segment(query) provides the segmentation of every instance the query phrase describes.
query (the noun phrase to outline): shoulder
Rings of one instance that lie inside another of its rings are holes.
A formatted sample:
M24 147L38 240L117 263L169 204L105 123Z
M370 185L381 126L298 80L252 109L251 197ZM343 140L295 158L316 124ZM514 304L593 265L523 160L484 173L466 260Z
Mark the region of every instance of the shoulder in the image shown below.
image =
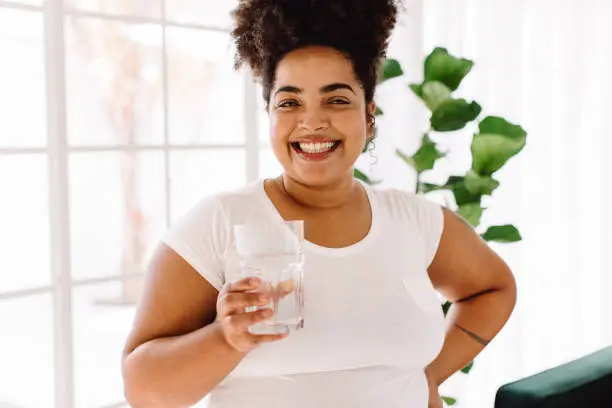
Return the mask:
M395 188L370 189L375 198L379 213L388 220L389 224L403 229L416 235L422 243L425 262L426 267L430 265L438 249L445 223L443 207L439 204L421 195Z
M242 187L203 196L176 220L172 222L164 237L166 243L177 241L191 241L195 244L200 245L204 242L213 242L218 245L228 245L232 225L238 219L248 216L257 198L257 183L250 183Z
M395 219L411 221L418 224L428 223L432 218L437 221L441 221L443 217L442 206L426 197L415 193L400 189L387 187L385 188L377 188L367 187L375 198L380 211Z
M259 183L260 181L246 184L245 186L202 196L188 211L181 216L177 222L188 219L191 221L198 218L203 218L208 219L213 218L217 218L225 221L237 212L243 212L257 200Z

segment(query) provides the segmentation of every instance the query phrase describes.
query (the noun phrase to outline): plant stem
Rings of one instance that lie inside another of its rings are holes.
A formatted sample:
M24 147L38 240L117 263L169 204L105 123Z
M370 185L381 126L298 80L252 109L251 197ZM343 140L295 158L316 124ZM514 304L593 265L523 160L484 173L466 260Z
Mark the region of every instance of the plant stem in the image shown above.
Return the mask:
M421 174L423 173L417 172L415 188L415 194L419 194L420 192L420 186ZM433 130L433 129L430 125L430 127L423 135L424 138L429 136Z

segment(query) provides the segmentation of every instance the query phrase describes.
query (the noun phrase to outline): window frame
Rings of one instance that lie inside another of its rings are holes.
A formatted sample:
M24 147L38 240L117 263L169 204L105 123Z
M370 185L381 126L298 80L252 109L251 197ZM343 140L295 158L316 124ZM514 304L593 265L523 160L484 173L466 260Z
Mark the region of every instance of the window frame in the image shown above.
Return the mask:
M44 0L42 5L15 3L5 0L0 0L0 9L18 10L41 13L44 22L43 45L45 72L45 93L47 140L46 147L21 148L17 147L0 148L0 156L37 153L45 155L48 161L51 284L4 292L0 291L0 301L50 293L52 297L54 386L54 407L75 408L73 303L73 289L77 287L90 286L111 282L123 282L143 276L144 272L129 274L120 273L96 278L76 279L72 277L70 236L69 179L69 155L74 152L141 151L159 151L164 152L166 204L166 226L171 223L169 157L171 152L185 150L228 149L241 149L245 152L246 166L245 181L252 182L259 178L259 162L260 150L268 148L259 142L257 89L249 72L243 75L245 137L244 144L228 145L201 144L176 146L169 143L168 121L164 120L164 144L156 145L120 146L69 146L67 138L67 124L65 56L66 51L65 24L66 17L84 17L128 23L145 23L159 25L162 30L162 55L164 118L168 117L168 92L166 46L166 27L176 27L207 31L221 31L227 33L229 29L169 21L165 17L165 0L161 0L161 15L159 19L124 15L113 15L65 8L62 0ZM127 405L123 400L107 407L117 407Z

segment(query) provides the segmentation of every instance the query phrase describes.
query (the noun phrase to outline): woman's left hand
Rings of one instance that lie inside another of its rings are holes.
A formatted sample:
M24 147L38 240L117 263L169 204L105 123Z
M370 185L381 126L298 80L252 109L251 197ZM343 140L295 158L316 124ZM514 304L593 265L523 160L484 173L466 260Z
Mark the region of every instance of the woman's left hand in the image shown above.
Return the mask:
M442 398L440 396L437 383L431 378L430 374L426 371L426 377L428 382L429 392L429 401L428 408L443 408Z

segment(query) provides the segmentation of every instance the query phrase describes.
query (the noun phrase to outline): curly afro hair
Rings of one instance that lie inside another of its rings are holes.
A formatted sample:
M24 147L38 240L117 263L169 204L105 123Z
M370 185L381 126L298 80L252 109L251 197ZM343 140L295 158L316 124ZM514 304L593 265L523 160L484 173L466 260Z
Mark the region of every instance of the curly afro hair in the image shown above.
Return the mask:
M367 103L373 100L380 64L386 55L389 37L396 23L398 9L397 0L241 0L233 13L235 24L232 36L236 46L235 69L239 68L245 63L249 65L255 76L262 81L264 101L268 104L278 62L291 51L308 45L329 46L343 53L352 63L357 79L362 83Z

